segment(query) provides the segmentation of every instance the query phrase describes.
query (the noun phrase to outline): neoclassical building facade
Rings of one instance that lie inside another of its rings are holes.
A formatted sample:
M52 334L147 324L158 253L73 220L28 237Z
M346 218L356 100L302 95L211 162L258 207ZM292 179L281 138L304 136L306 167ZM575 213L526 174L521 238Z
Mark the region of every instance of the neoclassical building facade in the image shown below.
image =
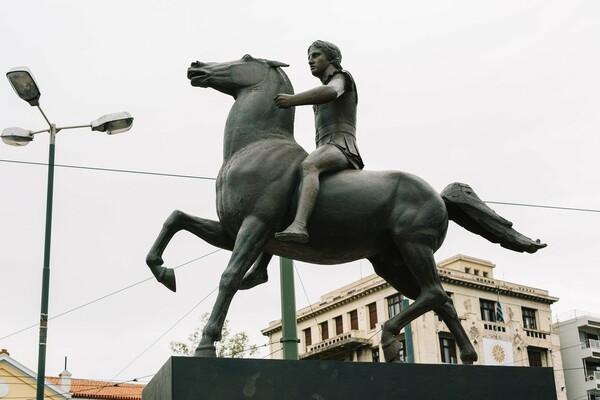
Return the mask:
M438 263L438 272L444 288L453 300L459 317L479 356L478 365L532 366L554 367L558 400L566 400L566 394L558 336L552 332L551 304L559 300L544 290L493 278L495 265L491 262L463 255L458 255ZM380 345L382 323L396 314L410 302L380 277L373 274L322 296L319 302L297 311L297 316L300 359L329 359L346 361L383 362L383 355ZM456 343L445 323L432 311L415 320L398 335L403 349L401 356L407 363L461 363ZM281 320L271 322L262 332L270 341L271 358L281 358Z

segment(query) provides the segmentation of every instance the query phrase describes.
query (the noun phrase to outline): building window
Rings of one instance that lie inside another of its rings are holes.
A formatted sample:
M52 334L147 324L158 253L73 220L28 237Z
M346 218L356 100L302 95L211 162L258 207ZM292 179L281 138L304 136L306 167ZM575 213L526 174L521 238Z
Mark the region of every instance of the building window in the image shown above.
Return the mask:
M349 313L350 321L350 329L353 330L358 330L358 317L357 310L354 310Z
M537 329L536 318L536 311L537 310L528 308L522 307L522 311L523 323L524 328L529 329L535 330Z
M458 364L457 359L456 344L454 339L442 336L441 335L439 339L440 341L441 359L442 363Z
M309 346L313 343L312 342L311 328L307 328L302 332L304 332L305 346Z
M480 303L481 317L483 321L496 322L495 306L495 302L490 300L480 299Z
M547 350L542 348L537 348L530 345L527 349L529 364L532 367L542 367L546 366L547 360Z
M343 321L342 316L339 316L334 319L335 323L336 331L336 335L339 335L343 333Z
M401 294L397 294L387 298L388 308L388 318L391 318L400 313L401 309Z
M372 351L372 362L380 362L380 359L379 348L373 348Z
M322 340L325 340L329 338L328 323L327 321L320 324Z
M403 340L399 340L400 348L398 355L401 362L406 362L407 360L407 356L406 343L405 339L401 339Z
M376 303L372 303L368 305L369 319L369 329L373 329L375 328L378 321Z

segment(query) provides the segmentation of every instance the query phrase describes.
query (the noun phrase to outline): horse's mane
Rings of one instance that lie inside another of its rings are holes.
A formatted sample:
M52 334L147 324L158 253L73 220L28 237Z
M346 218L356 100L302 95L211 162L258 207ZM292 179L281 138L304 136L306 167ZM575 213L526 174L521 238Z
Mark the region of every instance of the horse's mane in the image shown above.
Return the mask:
M278 72L282 79L285 87L285 92L289 94L293 94L294 92L293 86L289 78L285 72L281 67L277 67L274 69Z

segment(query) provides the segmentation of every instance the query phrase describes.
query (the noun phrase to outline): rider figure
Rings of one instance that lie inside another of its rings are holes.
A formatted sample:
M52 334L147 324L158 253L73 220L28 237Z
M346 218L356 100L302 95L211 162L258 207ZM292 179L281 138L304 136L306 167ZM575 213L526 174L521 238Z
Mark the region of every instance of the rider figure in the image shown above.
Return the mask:
M342 69L340 48L333 44L325 41L317 40L308 48L308 62L312 74L322 82L321 86L296 94L279 94L274 98L277 106L281 108L287 108L300 105L313 105L316 133L316 149L301 163L301 182L299 188L299 199L295 219L287 229L274 235L277 240L305 243L310 239L306 227L315 205L319 190L319 175L324 172L333 172L345 169L362 169L364 165L356 144L356 114L358 98L355 82L349 72Z

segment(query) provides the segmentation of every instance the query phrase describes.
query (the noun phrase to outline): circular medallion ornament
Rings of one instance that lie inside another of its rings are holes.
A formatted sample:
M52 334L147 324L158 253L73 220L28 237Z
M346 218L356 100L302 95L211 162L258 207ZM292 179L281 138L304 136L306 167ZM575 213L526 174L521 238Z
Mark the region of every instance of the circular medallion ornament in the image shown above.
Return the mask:
M506 355L504 349L498 344L494 344L492 347L492 355L494 359L497 363L503 363L506 359Z
M8 395L9 391L9 386L5 383L1 381L0 382L0 398L3 398Z

